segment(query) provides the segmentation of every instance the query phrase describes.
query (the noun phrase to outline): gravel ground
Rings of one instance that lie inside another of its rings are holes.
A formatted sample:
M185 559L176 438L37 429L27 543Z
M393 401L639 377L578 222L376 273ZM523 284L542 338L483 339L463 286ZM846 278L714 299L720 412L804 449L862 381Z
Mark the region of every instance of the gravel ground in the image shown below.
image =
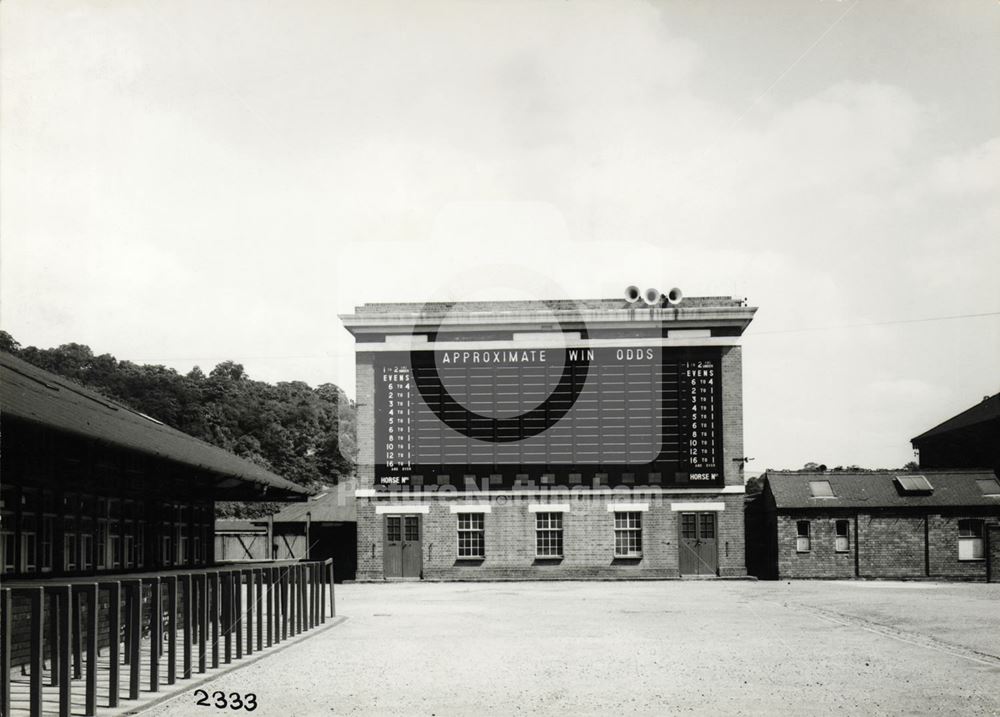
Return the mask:
M812 582L676 581L670 582L450 583L361 584L338 586L338 612L349 620L268 658L220 677L206 689L257 693L260 715L618 715L727 714L1000 715L1000 585L867 582ZM196 707L190 692L151 710L148 715L206 715L212 708Z

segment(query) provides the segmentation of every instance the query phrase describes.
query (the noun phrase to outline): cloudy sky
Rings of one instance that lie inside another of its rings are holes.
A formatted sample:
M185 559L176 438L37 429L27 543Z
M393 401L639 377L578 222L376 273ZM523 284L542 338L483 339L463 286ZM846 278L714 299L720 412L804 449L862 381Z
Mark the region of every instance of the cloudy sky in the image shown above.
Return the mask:
M1000 389L1000 4L992 0L949 2L834 1L433 3L7 0L0 5L0 226L2 325L22 343L48 347L75 340L120 357L188 369L233 358L258 379L338 383L354 395L352 340L336 317L364 301L474 298L619 296L625 285L680 287L689 295L739 295L761 308L744 341L745 436L751 471L816 462L893 467L912 459L909 438Z

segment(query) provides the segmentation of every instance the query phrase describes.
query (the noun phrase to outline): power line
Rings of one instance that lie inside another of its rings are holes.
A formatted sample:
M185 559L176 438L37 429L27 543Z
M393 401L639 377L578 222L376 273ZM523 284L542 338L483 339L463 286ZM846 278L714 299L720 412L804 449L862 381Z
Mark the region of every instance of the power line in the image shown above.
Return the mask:
M808 327L756 332L751 332L752 336L820 331L826 331L840 329L880 326L919 323L996 316L1000 316L1000 310L991 312L932 317L927 317L912 319L907 319L826 326L818 327Z

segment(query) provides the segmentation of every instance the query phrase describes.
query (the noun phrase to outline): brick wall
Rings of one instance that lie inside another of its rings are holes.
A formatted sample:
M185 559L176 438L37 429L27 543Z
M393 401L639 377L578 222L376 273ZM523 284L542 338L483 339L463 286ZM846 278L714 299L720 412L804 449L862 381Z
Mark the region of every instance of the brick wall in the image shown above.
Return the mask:
M639 577L671 578L679 576L678 565L679 513L671 510L670 503L678 500L659 497L634 498L635 502L649 503L649 510L642 514L643 552L641 559L615 559L614 554L614 514L607 511L608 499L581 492L577 495L557 497L553 502L569 503L570 511L563 514L564 557L560 560L538 560L535 556L535 514L528 512L528 504L542 501L509 496L475 497L427 497L407 502L430 506L428 514L422 516L423 577L427 579L456 580L624 578ZM727 509L717 513L717 543L720 576L745 576L742 495L722 497ZM374 499L361 499L358 512L359 528L358 580L382 580L382 544L383 516L375 516ZM461 560L457 558L457 515L450 512L450 507L457 504L490 504L491 512L484 515L485 559L473 561ZM699 497L700 502L720 502L719 496ZM683 502L699 502L684 495Z
M722 431L723 444L722 467L726 485L744 486L743 463L739 460L744 456L743 435L742 373L742 349L739 345L722 349L721 367L722 373L723 424Z
M794 515L777 515L778 572L780 578L850 578L855 576L855 521L846 516L826 514ZM836 523L838 519L850 519L849 550L845 553L836 551ZM810 524L810 552L797 552L797 524L798 520L808 520Z
M987 556L988 560L987 565L988 576L987 578L989 582L1000 582L1000 524L991 524L987 526Z
M928 518L929 555L930 577L966 578L986 580L986 561L958 561L959 540L958 521L961 516L954 516L931 514Z
M374 484L375 436L374 406L375 402L374 369L373 364L374 356L371 352L359 352L356 356L356 400L357 406L356 427L358 488L372 488Z
M975 517L962 514L875 513L867 512L827 514L789 512L777 517L777 533L779 578L849 578L855 576L855 559L857 563L857 576L864 578L936 578L986 580L986 561L958 561L958 520L963 517ZM850 548L848 553L836 553L835 548L835 523L837 519L850 519ZM797 520L810 520L811 550L807 553L796 553Z

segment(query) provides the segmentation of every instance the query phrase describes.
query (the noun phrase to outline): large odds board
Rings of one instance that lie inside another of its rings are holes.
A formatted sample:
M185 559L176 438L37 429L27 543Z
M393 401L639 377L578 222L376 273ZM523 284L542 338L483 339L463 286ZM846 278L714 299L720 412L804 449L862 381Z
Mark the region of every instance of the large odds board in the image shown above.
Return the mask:
M624 347L388 352L375 354L375 485L451 485L461 489L504 489L535 485L719 485L723 483L721 373L719 349Z

